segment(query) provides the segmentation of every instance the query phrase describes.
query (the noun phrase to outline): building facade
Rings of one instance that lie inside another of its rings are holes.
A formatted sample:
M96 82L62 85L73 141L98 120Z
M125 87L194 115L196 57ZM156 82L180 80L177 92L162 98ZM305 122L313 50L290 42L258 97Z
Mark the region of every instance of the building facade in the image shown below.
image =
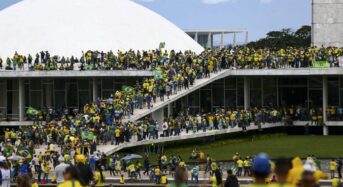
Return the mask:
M312 41L313 45L318 46L332 46L343 47L343 0L312 0Z
M343 112L341 113L343 106L343 69L339 68L330 68L325 70L317 69L261 70L228 70L224 77L219 79L196 90L188 93L183 97L174 101L169 105L163 108L166 112L160 110L151 113L153 117L158 117L158 115L171 115L179 111L187 109L192 114L214 112L218 109L222 108L229 109L247 109L255 107L291 107L300 108L306 111L311 109L315 109L322 112L325 118L327 108L334 107L337 112L336 118L329 118L325 120L343 120ZM26 120L25 111L28 107L32 107L44 110L51 108L58 110L64 107L71 109L77 109L88 103L91 103L98 98L107 98L124 85L134 86L136 81L140 81L147 77L144 72L136 72L142 76L129 77L125 76L118 77L118 76L101 77L101 71L99 71L99 76L89 77L25 77L14 78L12 77L0 77L0 125L6 126L10 123L19 125Z

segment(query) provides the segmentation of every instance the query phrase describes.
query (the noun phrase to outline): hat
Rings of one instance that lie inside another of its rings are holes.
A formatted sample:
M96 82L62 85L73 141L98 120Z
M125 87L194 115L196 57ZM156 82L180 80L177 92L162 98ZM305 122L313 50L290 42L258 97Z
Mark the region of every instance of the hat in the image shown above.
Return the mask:
M262 153L258 154L255 158L253 162L253 166L252 169L254 172L261 173L269 173L271 169L270 162L269 164L269 159L268 155L264 154L265 153Z

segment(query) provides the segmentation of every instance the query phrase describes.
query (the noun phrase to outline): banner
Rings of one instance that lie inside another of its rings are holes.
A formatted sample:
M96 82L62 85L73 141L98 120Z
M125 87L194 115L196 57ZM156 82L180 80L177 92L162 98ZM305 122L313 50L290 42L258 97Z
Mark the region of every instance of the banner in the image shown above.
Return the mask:
M329 65L328 61L316 61L313 63L313 67L316 68L328 68L329 66Z
M17 154L22 157L26 159L26 161L30 162L31 161L33 157L32 156L32 150L29 149L25 147L21 146L20 146L17 151Z

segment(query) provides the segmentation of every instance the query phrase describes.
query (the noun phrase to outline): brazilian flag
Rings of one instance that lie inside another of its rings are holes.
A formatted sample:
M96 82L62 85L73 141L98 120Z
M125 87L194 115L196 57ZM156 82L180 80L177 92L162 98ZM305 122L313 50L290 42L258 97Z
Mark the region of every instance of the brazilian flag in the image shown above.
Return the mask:
M38 110L32 107L28 107L28 108L26 112L27 115L30 116L36 116L41 114L42 113Z
M154 71L153 74L154 78L157 79L162 79L163 77L162 76L162 72L160 71Z
M81 135L82 139L85 140L90 140L90 141L94 139L94 134L91 132L87 131L83 131Z
M163 49L165 47L166 43L164 42L160 42L159 47L159 49Z
M129 95L129 94L133 94L135 90L133 87L127 86L122 86L122 92Z
M21 146L19 148L18 146L17 155L18 155L26 159L26 161L30 162L31 161L33 157L32 158L33 152L33 151L25 147Z

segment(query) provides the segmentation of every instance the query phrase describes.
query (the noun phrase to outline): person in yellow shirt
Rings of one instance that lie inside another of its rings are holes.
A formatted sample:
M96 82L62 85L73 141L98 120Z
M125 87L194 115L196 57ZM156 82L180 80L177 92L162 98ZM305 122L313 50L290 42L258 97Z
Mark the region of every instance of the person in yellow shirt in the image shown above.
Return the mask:
M156 184L160 184L161 176L161 171L159 167L157 166L154 171L155 172L156 182L155 180Z
M32 180L32 184L31 187L39 187L38 182L37 184L37 180L36 182L34 178L30 179Z
M342 183L341 179L337 178L333 178L332 181L332 187L339 187L343 184Z
M243 164L244 164L243 160L239 158L236 162L238 170L237 172L237 176L242 176L243 168Z
M82 187L82 186L79 181L78 178L78 174L77 170L74 166L70 166L68 167L67 167L64 173L64 182L58 185L58 187Z
M244 176L250 176L250 163L248 162L251 162L247 159L246 158L243 162L244 172Z
M298 157L297 157L292 160L292 168L289 172L287 179L287 182L293 186L296 186L300 179L301 179L301 175L303 172L304 171L302 162L300 158Z
M125 184L125 179L123 174L121 174L119 181L120 184Z
M168 180L166 175L164 173L161 178L161 184L163 185L167 185L168 184Z
M115 137L116 145L119 145L120 137L121 132L119 128L117 127L115 130Z
M330 162L330 170L331 178L334 178L335 176L335 172L337 168L337 164L336 161L332 159Z

